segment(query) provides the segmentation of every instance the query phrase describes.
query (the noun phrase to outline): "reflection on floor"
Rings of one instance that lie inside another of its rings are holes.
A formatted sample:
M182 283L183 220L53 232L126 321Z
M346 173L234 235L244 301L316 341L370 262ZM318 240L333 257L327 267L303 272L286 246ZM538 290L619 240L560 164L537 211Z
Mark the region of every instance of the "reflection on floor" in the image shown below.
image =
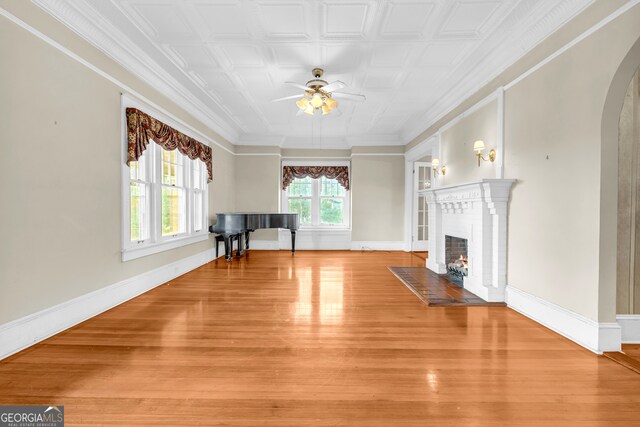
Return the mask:
M606 358L599 357L506 307L426 307L388 271L387 265L413 265L417 257L404 252L298 251L253 251L229 264L223 260L212 262L1 362L0 367L0 404L65 404L66 425L264 425L433 426L502 425L632 425L640 420L640 384L638 375Z
M417 267L389 267L390 271L422 301L429 306L505 306L505 303L490 303L463 288L463 287L456 285L444 277L433 272L425 268Z

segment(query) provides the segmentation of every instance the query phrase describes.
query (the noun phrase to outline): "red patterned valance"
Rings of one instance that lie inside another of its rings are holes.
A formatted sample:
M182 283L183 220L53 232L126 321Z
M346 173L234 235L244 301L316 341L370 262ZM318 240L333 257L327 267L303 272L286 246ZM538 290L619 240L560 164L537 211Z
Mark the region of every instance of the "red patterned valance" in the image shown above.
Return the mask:
M316 179L324 176L329 179L336 179L346 190L350 190L348 166L283 166L283 172L282 189L285 190L290 185L294 178L302 178L309 177Z
M127 108L126 113L128 133L128 152L127 165L133 161L137 161L142 155L148 144L150 139L166 150L172 151L177 148L180 153L187 156L191 159L199 159L206 164L208 173L208 182L211 182L213 177L212 166L212 148L182 133L158 120L139 110L134 108Z

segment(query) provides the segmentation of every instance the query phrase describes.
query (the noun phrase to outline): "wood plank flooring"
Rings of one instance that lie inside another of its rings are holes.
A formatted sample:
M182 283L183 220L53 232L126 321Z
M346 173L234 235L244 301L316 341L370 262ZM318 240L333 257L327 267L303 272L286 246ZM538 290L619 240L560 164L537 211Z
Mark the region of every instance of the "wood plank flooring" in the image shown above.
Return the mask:
M387 265L423 265L419 258L406 253L298 251L294 258L286 251L255 251L228 264L223 259L209 264L20 353L0 363L0 404L64 404L68 425L201 425L292 426L329 425L368 426L519 426L546 425L625 426L640 425L640 376L608 359L593 354L506 307L427 307L388 271Z
M640 345L636 344L623 344L620 352L608 352L604 353L604 355L614 361L639 374L640 374Z

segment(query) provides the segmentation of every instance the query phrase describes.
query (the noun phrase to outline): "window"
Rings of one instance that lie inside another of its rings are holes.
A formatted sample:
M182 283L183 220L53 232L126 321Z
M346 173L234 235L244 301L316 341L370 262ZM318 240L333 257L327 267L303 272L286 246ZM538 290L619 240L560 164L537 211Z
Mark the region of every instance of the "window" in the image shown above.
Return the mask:
M207 176L206 165L198 159L192 160L177 150L168 151L151 142L137 162L131 162L128 168L128 217L125 223L130 225L124 229L123 260L135 258L208 238L206 231L207 207L207 197L206 184Z
M349 226L349 202L348 193L336 179L330 179L323 177L317 179L307 178L295 178L284 192L283 202L283 210L287 212L298 212L301 226L329 228L345 228Z

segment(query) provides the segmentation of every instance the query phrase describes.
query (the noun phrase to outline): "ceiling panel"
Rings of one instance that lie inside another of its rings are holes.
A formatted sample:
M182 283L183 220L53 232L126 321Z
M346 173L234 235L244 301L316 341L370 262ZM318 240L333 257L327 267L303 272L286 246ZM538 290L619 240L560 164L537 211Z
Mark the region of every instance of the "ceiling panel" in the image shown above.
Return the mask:
M143 2L121 1L121 5L135 18L135 24L150 37L159 41L170 42L197 40L198 36L191 25L186 18L181 4L174 2Z
M308 143L311 130L332 136L332 143L373 140L394 144L406 142L476 90L496 72L507 67L523 54L522 46L533 47L591 2L586 0L105 0L32 0L144 80L151 82L182 107L236 144L245 141L282 141L289 146ZM296 116L295 100L273 103L271 99L303 93L300 89L284 84L288 81L304 84L312 78L311 69L318 66L325 69L324 79L330 82L339 80L349 85L343 91L367 95L363 104L339 101L342 116L332 115L314 120L306 116Z
M221 51L231 67L237 68L250 67L263 67L265 63L261 46L254 45L241 45L235 44L233 45L223 45L219 46L220 51Z
M219 63L216 59L207 45L198 44L166 45L165 49L168 55L172 57L178 64L186 69L195 70L202 70L215 69L219 68Z
M232 2L197 2L191 3L192 7L193 21L198 23L198 27L202 29L202 33L206 39L248 39L251 35L249 28L252 20L251 17L242 6L242 3L236 1Z
M429 17L434 8L434 4L429 2L402 2L398 1L389 3L382 29L382 36L399 36L417 38L422 38Z
M310 28L311 19L307 19L309 4L302 2L295 2L277 3L273 2L265 3L258 4L260 19L263 31L266 36L270 38L301 39L310 39L313 28Z
M420 68L439 67L449 67L454 66L457 62L461 60L464 54L471 42L465 41L448 40L446 41L433 41L428 43L423 51L417 64Z
M449 15L444 22L439 35L474 36L478 35L483 27L503 3L498 1L459 1L453 7Z
M407 64L407 63L413 50L415 50L415 46L411 44L389 43L382 43L372 46L370 66L373 67L381 67L385 68L390 67L402 67Z
M334 37L365 38L369 18L372 13L370 3L354 3L346 1L326 3L323 6L323 31L322 35L329 38Z

